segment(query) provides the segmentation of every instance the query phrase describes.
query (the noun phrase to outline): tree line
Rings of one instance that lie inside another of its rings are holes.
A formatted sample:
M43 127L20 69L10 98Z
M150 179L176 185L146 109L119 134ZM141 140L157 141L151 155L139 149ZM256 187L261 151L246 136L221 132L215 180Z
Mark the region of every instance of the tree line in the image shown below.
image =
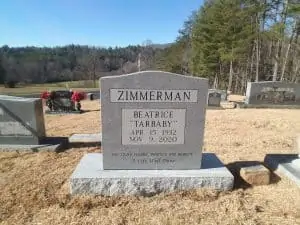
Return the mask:
M245 93L247 81L261 81L266 80L296 82L300 82L300 5L299 0L206 0L200 8L192 13L183 24L174 43L163 46L156 46L150 41L146 41L142 45L130 46L122 48L102 48L74 45L52 48L40 48L34 47L12 48L6 46L0 47L0 83L11 80L28 83L40 83L87 79L96 79L103 76L135 72L141 70L150 70L154 69L189 75L205 77L209 79L211 87L226 89L236 93Z
M211 86L217 88L223 88L236 93L245 93L247 81L275 81L300 82L300 44L299 40L300 28L300 4L299 0L206 0L200 9L192 13L190 17L185 21L183 27L180 31L176 44L161 53L161 56L158 62L159 68L167 70L209 78Z
M37 83L44 83L65 81L86 80L95 80L102 76L127 73L136 72L138 69L143 70L152 69L155 54L161 50L163 46L159 46L153 45L149 40L141 45L124 47L125 48L100 48L76 45L70 45L62 47L47 48L29 47L25 47L11 48L3 45L0 49L0 83L8 82ZM137 63L139 57L143 60L139 68Z

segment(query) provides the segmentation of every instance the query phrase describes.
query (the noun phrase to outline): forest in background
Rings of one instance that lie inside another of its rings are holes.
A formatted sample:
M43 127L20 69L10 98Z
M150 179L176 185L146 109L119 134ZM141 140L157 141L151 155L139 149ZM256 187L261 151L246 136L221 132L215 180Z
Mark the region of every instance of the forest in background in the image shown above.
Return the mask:
M212 88L226 89L235 93L245 93L247 81L261 81L266 80L294 82L300 82L300 5L299 0L206 0L200 8L192 13L183 24L174 43L163 45L156 45L148 40L140 45L121 48L100 48L85 46L73 45L51 48L24 47L20 48L11 48L7 46L0 47L0 83L11 81L26 83L40 83L81 80L95 80L103 76L135 72L139 70L160 70L189 75L205 77L209 79Z

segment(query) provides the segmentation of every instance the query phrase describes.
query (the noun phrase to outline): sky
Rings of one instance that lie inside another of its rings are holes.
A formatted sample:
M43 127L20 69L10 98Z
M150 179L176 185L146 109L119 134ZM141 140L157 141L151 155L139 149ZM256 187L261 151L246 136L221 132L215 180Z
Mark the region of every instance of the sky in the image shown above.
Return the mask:
M203 2L203 0L0 0L0 46L7 45L11 47L22 46L45 46L50 47L71 44L76 44L103 47L113 47L117 46L122 47L130 45L141 44L146 40L150 40L154 43L169 43L174 41L178 35L178 31L193 10L197 10Z

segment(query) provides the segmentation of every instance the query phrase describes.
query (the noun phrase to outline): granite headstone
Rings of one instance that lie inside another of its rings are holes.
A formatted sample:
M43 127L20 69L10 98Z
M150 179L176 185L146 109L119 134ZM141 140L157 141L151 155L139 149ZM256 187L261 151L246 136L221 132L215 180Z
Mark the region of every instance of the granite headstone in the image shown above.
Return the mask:
M208 92L207 105L209 106L220 107L221 99L221 93L218 92L214 90L211 90L209 91Z
M46 135L44 121L43 109L42 104L42 100L37 98L24 98L4 95L0 95L0 144L11 144L34 145L38 145L41 141Z
M71 194L129 195L151 196L163 192L167 192L205 187L220 190L229 190L233 188L234 177L230 172L214 154L208 153L202 154L202 150L208 90L208 80L204 78L199 78L158 71L145 71L125 75L104 77L100 78L101 88L102 153L91 153L84 156L77 166L70 179L70 188Z
M227 101L228 95L226 90L216 89L210 89L208 90L209 94L211 92L217 92L221 94L221 101Z
M102 139L103 163L104 169L200 169L201 153L203 142L205 115L205 108L207 96L208 84L207 79L190 77L164 72L156 72L148 71L126 75L105 77L101 78L101 98L102 120Z
M259 105L260 104L283 105L300 105L300 84L283 82L264 81L262 82L248 82L247 85L246 95L245 102L247 104Z

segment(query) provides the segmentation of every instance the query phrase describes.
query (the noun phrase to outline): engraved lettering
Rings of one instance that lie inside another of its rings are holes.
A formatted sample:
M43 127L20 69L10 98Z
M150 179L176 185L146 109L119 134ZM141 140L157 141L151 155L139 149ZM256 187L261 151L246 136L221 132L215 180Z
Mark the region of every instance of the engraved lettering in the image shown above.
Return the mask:
M111 95L110 93L111 102L197 102L197 94L198 90L154 90L134 89L110 89Z
M123 100L125 100L121 97L123 97L124 91L118 91L119 95L120 94L118 98L118 101ZM121 100L121 98L122 98L122 99Z
M157 144L184 144L185 120L185 115L186 109L122 109L122 144L125 145L144 144L142 145Z

